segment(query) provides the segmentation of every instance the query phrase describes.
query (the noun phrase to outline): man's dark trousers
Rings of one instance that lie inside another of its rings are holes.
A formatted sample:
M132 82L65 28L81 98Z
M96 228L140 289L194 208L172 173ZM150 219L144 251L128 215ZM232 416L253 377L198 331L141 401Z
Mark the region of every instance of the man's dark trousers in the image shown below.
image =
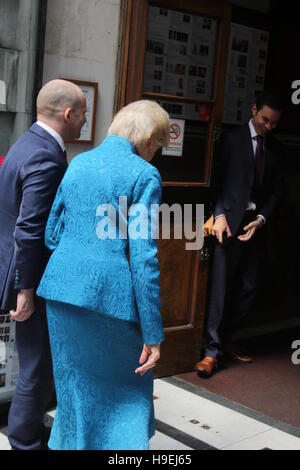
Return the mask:
M212 264L212 274L206 328L206 346L205 355L217 359L223 358L224 348L232 342L232 336L251 309L263 278L264 258L265 254L264 229L260 229L249 242L240 242L237 237L243 233L243 229L251 220L255 220L254 211L246 211L240 227L236 235L224 241L224 246L216 241Z
M35 298L35 312L26 322L16 322L16 336L20 365L20 374L17 383L16 388L9 412L8 429L8 437L11 445L18 450L40 450L43 445L41 441L42 432L43 412L50 400L53 381L51 355L50 351L44 299L39 298Z

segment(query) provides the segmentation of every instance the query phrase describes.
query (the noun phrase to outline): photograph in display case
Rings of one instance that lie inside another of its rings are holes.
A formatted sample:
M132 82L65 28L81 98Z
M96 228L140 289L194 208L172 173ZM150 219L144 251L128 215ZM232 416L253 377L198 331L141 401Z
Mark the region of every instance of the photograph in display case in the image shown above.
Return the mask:
M196 14L187 14L183 12L150 6L149 11L143 86L145 92L160 93L206 101L212 99L213 70L215 58L218 26L217 20ZM170 103L163 106L170 112L172 118L181 118L199 121L199 113L193 104Z
M243 25L232 23L231 28L229 55L227 70L225 98L224 99L224 106L223 123L228 124L243 124L250 119L250 111L253 99L264 87L268 48L269 36L269 32Z

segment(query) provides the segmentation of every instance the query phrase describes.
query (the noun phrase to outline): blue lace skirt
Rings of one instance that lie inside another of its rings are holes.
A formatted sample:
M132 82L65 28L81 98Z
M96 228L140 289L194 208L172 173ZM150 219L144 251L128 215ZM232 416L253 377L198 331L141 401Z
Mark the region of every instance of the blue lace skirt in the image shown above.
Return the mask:
M143 344L139 324L111 318L107 316L58 302L47 301L47 315L57 398L57 409L49 443L50 450L148 450L149 440L154 433L153 390L153 375L151 370L143 376L136 375L134 371L138 366Z

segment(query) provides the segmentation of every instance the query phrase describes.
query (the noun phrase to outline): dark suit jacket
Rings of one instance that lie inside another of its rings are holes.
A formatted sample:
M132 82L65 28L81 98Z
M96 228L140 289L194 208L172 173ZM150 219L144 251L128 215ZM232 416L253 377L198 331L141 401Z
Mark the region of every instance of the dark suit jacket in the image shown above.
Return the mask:
M221 214L225 215L233 236L235 235L242 221L245 210L249 201L253 200L252 193L254 183L255 163L252 141L249 125L247 124L234 130L227 135L223 144L221 161L222 171L222 182L214 213L215 217ZM255 200L257 208L256 213L264 216L267 222L270 217L280 197L282 190L283 171L282 170L283 150L281 145L272 135L267 135L265 142L265 153L263 173L261 184Z
M65 155L58 143L49 133L35 123L30 129L17 140L8 153L3 164L0 169L0 309L6 310L15 309L18 290L24 288L36 288L43 272L47 259L47 254L44 244L44 233L46 221L58 186L67 167Z

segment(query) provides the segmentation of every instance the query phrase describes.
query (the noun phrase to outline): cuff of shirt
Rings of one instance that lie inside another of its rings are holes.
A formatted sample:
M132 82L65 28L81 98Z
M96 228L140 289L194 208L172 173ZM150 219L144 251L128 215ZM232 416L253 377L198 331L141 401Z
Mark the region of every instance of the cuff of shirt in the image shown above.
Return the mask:
M264 226L266 224L266 220L264 216L260 214L258 214L256 218L259 219L261 219Z

